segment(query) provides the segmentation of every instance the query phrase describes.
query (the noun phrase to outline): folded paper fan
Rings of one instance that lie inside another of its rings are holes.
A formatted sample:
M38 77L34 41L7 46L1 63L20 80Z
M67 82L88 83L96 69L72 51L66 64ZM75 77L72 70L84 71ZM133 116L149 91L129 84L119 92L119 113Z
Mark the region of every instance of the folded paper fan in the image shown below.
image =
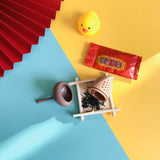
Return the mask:
M39 36L44 36L45 32L45 28L49 28L50 27L51 19L55 19L57 10L60 10L61 0L0 0L0 55L0 77L4 77L4 71L13 69L14 63L22 61L23 55L23 54L30 53L32 45L34 44L38 44Z

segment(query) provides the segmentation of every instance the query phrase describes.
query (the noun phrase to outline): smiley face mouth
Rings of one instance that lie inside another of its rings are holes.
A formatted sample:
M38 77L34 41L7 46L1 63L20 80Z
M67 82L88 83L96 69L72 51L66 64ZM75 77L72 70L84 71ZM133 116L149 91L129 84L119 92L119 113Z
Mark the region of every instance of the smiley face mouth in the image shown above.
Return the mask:
M87 33L89 31L83 28L82 29L84 33Z

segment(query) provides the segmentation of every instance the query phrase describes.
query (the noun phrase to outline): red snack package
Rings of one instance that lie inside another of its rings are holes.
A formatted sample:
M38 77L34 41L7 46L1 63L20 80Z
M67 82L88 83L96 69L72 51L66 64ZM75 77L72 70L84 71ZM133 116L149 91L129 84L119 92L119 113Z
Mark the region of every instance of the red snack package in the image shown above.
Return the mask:
M135 55L123 52L109 48L92 43L91 42L84 62L84 65L101 70L111 73L126 77L132 79L137 79L141 61L142 59L142 57Z

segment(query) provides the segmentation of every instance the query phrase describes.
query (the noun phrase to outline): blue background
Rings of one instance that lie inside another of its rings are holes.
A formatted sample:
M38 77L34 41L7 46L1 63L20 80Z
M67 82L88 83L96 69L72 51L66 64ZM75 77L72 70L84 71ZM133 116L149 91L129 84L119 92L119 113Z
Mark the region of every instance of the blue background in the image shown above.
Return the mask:
M80 118L73 118L72 113L79 113L75 87L72 87L74 94L74 102L68 107L62 107L53 100L47 101L39 104L35 103L35 100L52 96L52 91L55 84L60 81L72 82L78 76L65 54L56 40L50 29L46 29L46 33L45 37L41 37L38 45L32 47L31 53L24 55L23 61L14 65L14 70L5 72L5 76L0 79L0 156L0 160L65 160L63 159L72 160L124 160L128 158L121 146L108 125L102 115L96 115L85 117L85 121L80 121Z

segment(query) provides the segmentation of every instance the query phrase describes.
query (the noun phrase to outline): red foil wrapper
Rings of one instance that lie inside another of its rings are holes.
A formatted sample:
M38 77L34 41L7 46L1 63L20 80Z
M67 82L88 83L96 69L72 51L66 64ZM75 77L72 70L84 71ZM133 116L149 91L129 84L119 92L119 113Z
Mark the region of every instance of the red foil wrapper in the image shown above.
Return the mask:
M84 62L84 65L101 70L107 72L122 76L132 79L137 80L139 70L142 58L142 57L135 55L123 52L109 48L92 43L91 42Z

